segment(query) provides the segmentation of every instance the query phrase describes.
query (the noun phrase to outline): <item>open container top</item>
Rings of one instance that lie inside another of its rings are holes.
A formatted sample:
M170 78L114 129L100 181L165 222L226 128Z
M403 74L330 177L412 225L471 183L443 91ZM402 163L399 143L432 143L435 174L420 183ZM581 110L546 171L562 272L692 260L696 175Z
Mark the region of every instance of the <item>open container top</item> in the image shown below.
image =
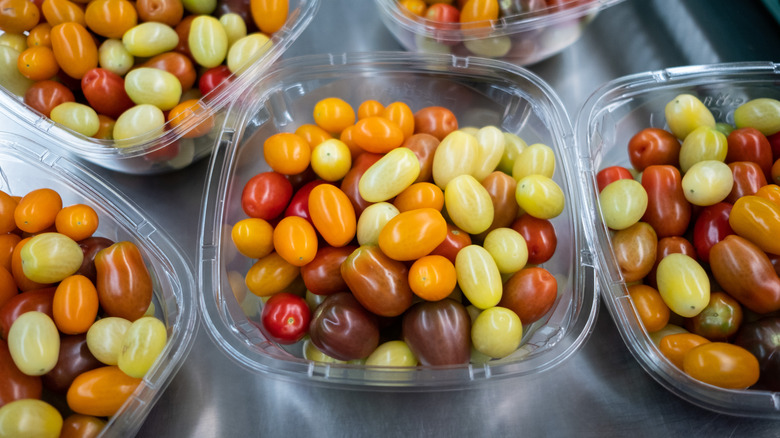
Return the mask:
M585 247L579 215L580 197L572 162L574 146L569 119L553 90L533 74L509 63L432 54L378 53L305 56L282 61L230 108L219 144L211 158L201 215L199 274L204 325L219 347L232 359L252 371L315 384L330 384L350 388L425 390L434 388L455 389L511 377L529 377L558 365L581 347L592 330L597 314L597 289L589 250ZM451 109L458 117L460 127L494 125L523 138L529 144L543 142L555 150L557 165L553 178L565 192L566 206L562 214L552 220L559 240L554 258L543 264L557 278L559 295L553 309L539 321L524 329L523 344L516 352L503 359L465 366L437 367L384 368L314 362L301 358L301 343L283 348L267 339L258 327L261 300L244 289L243 278L253 261L236 253L229 232L237 221L245 218L240 202L242 189L249 178L270 168L263 162L263 141L276 132L293 132L297 126L312 122L312 108L318 100L333 96L341 97L356 108L362 100L375 99L386 104L402 100L414 111L426 106L440 105Z

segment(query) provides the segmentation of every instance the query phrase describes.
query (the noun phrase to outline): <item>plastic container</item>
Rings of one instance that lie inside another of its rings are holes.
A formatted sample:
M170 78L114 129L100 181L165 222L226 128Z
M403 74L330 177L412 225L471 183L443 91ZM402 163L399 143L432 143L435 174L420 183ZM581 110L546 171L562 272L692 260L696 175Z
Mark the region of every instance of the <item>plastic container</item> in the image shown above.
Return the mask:
M309 383L354 388L409 390L452 389L514 377L530 377L557 365L581 348L592 329L597 315L597 294L591 256L583 241L579 216L579 191L569 155L574 151L570 123L561 102L552 89L533 74L511 64L492 60L455 58L450 55L375 53L310 56L283 60L247 92L247 98L231 106L219 147L211 157L202 211L199 277L203 320L209 334L227 355L251 371ZM508 357L481 364L446 367L379 368L353 364L322 363L302 359L301 343L284 348L268 340L258 327L261 300L245 289L243 278L254 261L237 253L230 236L233 224L246 217L241 206L241 191L249 178L270 168L262 161L264 139L277 132L293 132L300 124L313 123L312 112L315 102L336 95L356 107L365 99L375 99L385 104L401 100L414 111L433 104L448 107L459 117L459 127L494 125L523 138L528 144L543 142L555 150L557 163L554 178L565 192L566 206L562 214L553 220L559 242L554 257L543 265L557 277L560 293L553 309L541 320L525 328L522 347Z
M507 13L502 12L497 20L472 23L469 28L463 28L460 23L442 23L413 15L398 5L398 0L376 0L381 19L393 35L406 50L429 53L450 53L460 56L477 56L498 59L520 65L530 65L555 55L578 40L587 26L601 10L618 3L623 0L564 0L562 5L545 7L528 12L528 3L545 3L522 0L499 1Z
M99 229L93 234L116 241L127 240L134 242L140 249L153 280L155 316L167 325L167 344L155 363L144 377L142 383L115 415L111 417L100 436L133 436L183 363L193 344L198 319L195 301L195 282L191 266L178 246L137 207L120 193L88 170L66 158L54 154L38 143L16 135L0 133L0 190L15 195L22 195L32 190L45 187L56 190L63 199L63 206L81 202L94 208L100 218ZM62 408L67 409L62 395Z
M576 123L576 132L586 209L583 214L588 236L598 257L599 280L601 284L601 295L625 343L645 371L671 392L689 402L704 408L725 414L780 419L780 393L757 390L727 390L703 383L690 377L664 358L639 321L611 248L610 235L602 220L599 211L595 175L601 169L615 164L631 168L627 152L629 138L645 127L665 128L664 106L679 93L692 93L708 106L717 121L733 124L733 110L748 99L761 97L780 98L778 64L766 63L735 63L715 65L681 67L630 75L607 83L594 92L582 107Z
M282 28L273 34L265 52L239 73L231 83L216 89L199 99L199 109L183 117L178 127L174 129L168 121L163 132L157 131L121 141L103 140L87 137L55 122L23 103L24 92L31 83L18 85L16 81L0 82L0 110L45 140L47 144L60 150L108 169L131 174L154 174L168 172L185 167L209 154L214 146L214 140L220 131L224 107L243 93L244 89L262 76L265 70L285 52L312 20L319 5L319 0L290 0L288 20ZM7 70L16 68L16 60L12 58L8 48L0 48L0 78L7 77ZM195 136L193 129L209 119L213 119L213 126L206 134Z

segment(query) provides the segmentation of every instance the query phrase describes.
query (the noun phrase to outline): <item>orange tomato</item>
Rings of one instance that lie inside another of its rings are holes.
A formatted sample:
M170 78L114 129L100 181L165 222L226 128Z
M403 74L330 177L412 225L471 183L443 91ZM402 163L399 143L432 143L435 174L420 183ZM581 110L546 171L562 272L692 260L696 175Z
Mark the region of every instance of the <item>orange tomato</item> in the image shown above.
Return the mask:
M400 0L399 5L407 11L416 16L420 17L424 16L425 12L427 9L427 3L423 0Z
M357 115L358 119L362 119L367 117L376 116L381 116L385 108L383 104L376 100L370 100L363 101L359 106L357 111Z
M273 251L273 228L266 220L259 218L247 218L238 222L232 227L231 236L233 242L239 252L243 255L250 258L259 259L264 257Z
M35 3L29 0L0 0L0 10L3 10L0 14L0 30L9 33L20 34L31 29L40 22L40 11L38 7Z
M136 8L130 1L124 0L93 0L87 5L85 13L85 21L87 26L95 33L107 38L121 38L125 32L136 25L138 21L138 16Z
M250 10L254 21L258 28L265 34L270 35L283 27L286 21L289 8L288 0L250 0Z
M15 225L21 230L28 233L36 233L44 230L54 225L57 213L62 209L62 200L59 194L54 190L47 188L41 188L29 192L20 200L14 212Z
M338 133L347 127L355 123L355 112L349 103L339 98L334 97L330 97L321 100L316 103L313 110L313 117L316 125L328 132L333 133Z
M11 262L12 256L14 249L21 239L19 235L11 233L0 235L0 265L6 269L10 272L11 270Z
M405 138L409 137L414 133L415 127L415 123L414 114L408 105L403 102L397 101L386 106L381 115L386 118L397 124L401 129Z
M663 300L659 292L653 287L641 284L636 284L628 287L628 292L633 304L642 323L646 330L650 333L660 330L666 326L670 317L670 309Z
M91 236L97 230L99 223L98 213L90 206L83 204L75 204L63 208L58 212L55 218L55 227L58 232L67 236L75 241L79 241Z
M461 9L460 20L463 29L471 29L489 26L488 20L494 20L498 19L499 13L499 9L498 0L468 0Z
M311 159L311 147L305 138L293 133L277 133L265 140L263 147L263 152L266 163L270 166L272 170L285 175L293 175L298 174L306 170L310 163Z
M754 195L759 196L769 200L778 205L780 205L780 186L776 184L767 184L758 189L758 190Z
M62 280L56 289L53 301L53 319L58 329L64 334L77 334L86 333L95 320L99 309L99 302L97 290L91 280L81 275L72 275Z
M81 79L86 72L98 66L98 50L94 39L84 26L75 22L67 22L53 26L51 33L52 48L56 59L63 71L71 77L77 79Z
M30 79L35 81L39 81L49 79L56 75L59 70L59 65L58 65L53 52L50 47L42 46L36 46L28 48L21 53L17 59L17 68L21 74Z
M84 372L76 377L67 391L66 398L68 406L71 410L79 414L105 417L114 415L142 382L142 379L130 377L123 372L116 366L105 366Z
M352 137L355 143L362 149L369 152L380 153L385 153L402 145L404 138L404 132L396 123L385 117L379 116L372 116L356 121Z
M64 419L60 434L60 438L96 438L106 423L105 421L97 417L78 414L72 414Z
M683 369L687 374L696 379L715 386L731 389L745 389L756 383L759 377L759 363L756 357L746 349L736 345L724 342L710 342L695 347L686 353L683 362Z
M401 261L411 261L429 254L440 244L444 241L447 235L447 223L440 211L432 208L421 208L400 213L389 220L379 233L378 244L381 250L390 258Z
M27 38L27 43L28 47L43 46L51 48L51 39L50 37L51 25L45 22L38 24L29 31Z
M311 148L313 148L320 143L331 138L333 138L331 134L326 131L322 128L314 124L303 124L296 129L294 133L304 138L307 142Z
M262 297L266 297L282 291L292 284L296 279L300 277L300 267L291 264L275 252L273 252L268 255L258 260L249 270L246 275L245 280L246 285L251 292L256 295Z
M416 260L412 265L409 270L408 276L410 288L414 294L423 299L429 301L438 301L445 298L451 294L455 288L457 281L455 266L450 260L445 257L438 255L426 255Z
M19 291L13 276L6 268L0 266L0 308L2 308L3 304L7 301L14 296L18 294Z
M188 99L181 102L169 111L167 120L170 121L172 127L177 128L183 133L182 138L195 138L203 136L209 133L214 126L215 123L213 115L209 112L204 114L198 99Z
M354 138L355 125L351 125L343 129L339 137L340 140L345 143L351 152L351 156L353 160L364 151L362 148L355 143Z
M97 139L105 139L109 140L113 139L113 130L117 120L103 114L98 114L99 125L98 132L92 136ZM165 150L165 148L162 149Z
M318 247L318 238L315 230L312 224L307 220L298 216L287 216L280 221L274 229L273 234L273 241L276 252L289 263L296 266L302 266L312 261L316 255Z
M683 369L684 358L687 352L700 345L712 342L702 336L691 333L675 333L663 337L659 343L659 348L662 354L681 370Z
M749 240L764 251L780 256L780 241L776 237L780 235L780 205L766 198L754 195L747 195L739 198L733 205L728 221L732 229L736 234Z
M41 10L48 24L55 26L62 23L71 22L75 22L83 26L86 25L84 11L79 5L69 0L44 0L42 4Z
M356 216L354 208L348 196L339 188L330 184L321 184L314 187L309 196L308 204L310 216L316 229L326 242L332 246L339 247L346 245L354 238L356 231Z
M430 182L419 182L411 185L398 194L393 201L393 205L401 212L407 211L420 208L432 208L441 211L444 205L444 195L442 189Z
M3 191L0 191L0 233L4 234L12 232L17 228L14 216L14 212L18 203L15 198Z

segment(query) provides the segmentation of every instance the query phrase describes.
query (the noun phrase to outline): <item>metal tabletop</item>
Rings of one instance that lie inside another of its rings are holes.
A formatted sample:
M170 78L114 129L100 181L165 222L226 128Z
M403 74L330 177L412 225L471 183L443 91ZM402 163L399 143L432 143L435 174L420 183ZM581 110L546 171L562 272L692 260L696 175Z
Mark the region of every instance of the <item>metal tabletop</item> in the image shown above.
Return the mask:
M780 437L780 422L727 416L698 408L667 391L639 366L624 344L603 304L596 327L585 347L563 364L534 378L483 385L475 389L444 392L409 393L342 390L309 385L304 381L287 381L246 371L220 351L201 326L191 353L140 429L138 437L353 436L470 436L600 436L703 436ZM529 67L557 91L569 112L572 124L580 105L599 84L627 74L682 65L738 61L780 61L780 27L760 0L627 0L600 13L577 42L554 57ZM175 239L197 267L199 209L209 159L204 159L179 172L156 176L125 175L87 165L126 193ZM379 20L373 0L323 0L312 23L284 56L402 49ZM3 130L23 131L0 117Z

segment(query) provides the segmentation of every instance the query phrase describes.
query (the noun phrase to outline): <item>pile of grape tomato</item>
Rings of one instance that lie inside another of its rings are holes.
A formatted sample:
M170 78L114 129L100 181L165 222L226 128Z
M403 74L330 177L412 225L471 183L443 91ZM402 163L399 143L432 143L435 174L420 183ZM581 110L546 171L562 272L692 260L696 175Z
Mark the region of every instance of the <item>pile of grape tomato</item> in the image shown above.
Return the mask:
M180 127L182 120L196 101L229 81L250 62L269 49L271 36L285 24L289 10L288 0L217 1L163 0L95 0L87 3L69 0L1 0L0 6L0 65L0 74L9 81L2 86L21 97L27 105L59 124L87 137L122 140L148 132L174 128L185 129L190 137L205 135L214 122L207 118L202 125Z
M558 240L551 221L563 211L565 201L562 190L552 178L556 156L546 144L528 145L516 135L493 126L462 127L453 111L437 105L414 109L402 101L385 102L369 99L353 104L333 95L315 103L311 120L302 120L295 132L278 132L264 139L263 156L271 170L258 173L245 183L240 201L246 217L232 225L231 239L239 252L253 261L242 283L232 287L252 294L236 293L245 310L270 340L282 345L302 343L304 359L333 362L354 362L380 366L455 365L506 357L520 347L524 328L544 317L554 305L559 290L556 278L542 265L554 255ZM252 296L263 301L252 306Z
M593 0L538 0L516 1L484 0L398 0L398 5L408 13L429 20L442 23L459 23L463 26L467 26L471 23L476 23L505 18L521 14L528 17L554 13L566 9L578 7Z
M74 429L98 433L141 383L144 376L155 362L167 343L167 327L154 313L152 278L139 248L130 241L114 241L96 234L100 219L95 209L84 203L66 205L57 191L43 186L17 197L0 190L0 429L12 436L58 436ZM61 412L54 405L68 408Z
M617 264L623 276L639 319L665 358L695 379L720 387L735 389L753 388L779 391L778 376L780 301L780 197L780 101L767 98L751 99L735 109L733 125L717 120L700 99L692 94L680 94L666 104L666 128L643 128L629 140L627 152L631 167L611 166L601 169L597 175L600 208L604 222L611 230L611 243Z

